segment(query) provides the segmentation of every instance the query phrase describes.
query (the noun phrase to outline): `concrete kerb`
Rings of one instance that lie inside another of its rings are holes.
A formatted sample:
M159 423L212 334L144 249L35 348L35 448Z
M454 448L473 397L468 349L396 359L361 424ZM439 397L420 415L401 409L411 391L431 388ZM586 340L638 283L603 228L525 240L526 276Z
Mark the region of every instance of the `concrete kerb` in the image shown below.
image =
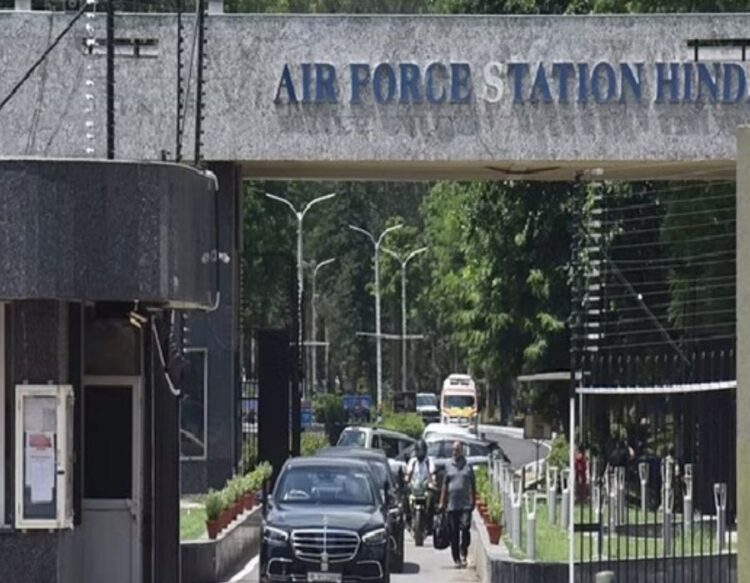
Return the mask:
M182 542L180 546L181 550L181 568L182 574L181 583L217 583L228 578L260 550L260 526L262 519L262 507L258 506L243 515L218 536L215 540L203 539Z

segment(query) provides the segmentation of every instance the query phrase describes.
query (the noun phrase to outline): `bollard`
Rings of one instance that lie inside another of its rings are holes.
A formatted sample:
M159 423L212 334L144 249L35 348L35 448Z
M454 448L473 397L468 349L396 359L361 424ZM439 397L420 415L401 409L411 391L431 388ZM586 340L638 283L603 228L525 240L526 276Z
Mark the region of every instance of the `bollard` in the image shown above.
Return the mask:
M684 471L684 476L685 494L683 500L683 527L686 532L688 532L692 529L693 515L693 464L685 464Z
M570 497L571 493L570 474L570 469L563 469L560 474L560 478L562 490L561 503L561 525L564 530L567 531L569 527L570 517Z
M646 516L648 508L647 499L647 487L649 476L649 465L645 462L640 462L638 465L638 470L640 482L641 506L641 512Z
M662 512L663 515L663 508L665 504L665 500L669 497L672 490L673 464L673 460L669 457L662 460L661 468L662 484L661 500Z
M548 517L549 524L555 525L557 521L557 488L558 468L548 466L546 475L547 495Z
M536 560L536 514L537 496L536 492L526 492L524 495L527 517L527 529L526 552L527 558L531 560Z
M618 525L626 523L626 499L625 492L626 484L625 467L618 467L615 472L617 488L617 519Z
M521 549L521 519L522 493L520 490L520 479L517 484L515 478L511 483L512 513L511 538L514 548Z
M719 552L723 551L726 543L726 512L727 490L726 483L716 483L714 486L714 496L716 511L716 515L717 525L716 529L717 545Z
M594 522L598 527L595 532L595 545L597 549L598 556L600 556L601 558L602 544L600 533L601 533L601 486L598 479L592 484L592 502L594 514Z
M604 571L598 572L595 576L595 583L616 583L615 576L614 572L610 571Z
M663 504L664 508L662 515L663 539L663 555L666 557L671 555L673 543L673 510L674 499L673 501L674 493L670 487L666 492L666 497Z

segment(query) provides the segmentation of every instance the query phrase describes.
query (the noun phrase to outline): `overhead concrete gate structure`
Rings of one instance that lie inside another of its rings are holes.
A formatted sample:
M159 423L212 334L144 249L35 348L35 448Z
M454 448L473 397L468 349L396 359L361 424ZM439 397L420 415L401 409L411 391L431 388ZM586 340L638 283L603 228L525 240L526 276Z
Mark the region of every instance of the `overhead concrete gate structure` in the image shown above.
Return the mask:
M208 18L205 112L202 154L207 163L221 162L230 182L226 195L237 202L239 190L232 176L267 178L400 180L404 179L569 180L583 173L603 180L732 180L739 167L739 216L746 214L750 190L745 164L737 165L736 128L750 122L747 52L750 14L693 15L546 17L212 15ZM105 153L105 60L103 56L104 16L89 18L93 33L81 21L0 114L0 156L80 157ZM124 47L116 60L116 150L120 158L154 160L175 155L177 84L177 31L175 14L130 15L116 16L117 37L148 48L138 53ZM59 13L0 12L0 94L4 96L72 16ZM750 278L744 267L750 235L740 219L738 309L739 354L750 337L746 319L750 303ZM741 359L738 368L738 408L742 421L750 417L749 364ZM740 478L739 520L741 533L750 530L750 496L745 475ZM225 325L218 333L232 345L238 318L236 308L224 306ZM750 464L745 423L739 422L738 469ZM236 229L239 205L230 202L222 228ZM750 554L740 554L740 581L750 581ZM741 161L750 157L750 135L742 132ZM223 282L229 297L238 289L236 276ZM190 114L184 136L193 136ZM185 17L187 31L192 29L192 18Z

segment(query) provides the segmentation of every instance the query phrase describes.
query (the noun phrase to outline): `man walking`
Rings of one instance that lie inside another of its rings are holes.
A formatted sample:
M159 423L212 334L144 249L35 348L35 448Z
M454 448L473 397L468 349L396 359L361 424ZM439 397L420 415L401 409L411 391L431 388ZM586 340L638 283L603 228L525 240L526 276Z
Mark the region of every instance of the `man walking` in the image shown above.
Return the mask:
M457 568L467 567L467 555L470 539L471 516L475 503L475 481L474 474L464 455L464 445L459 441L455 441L452 448L452 460L446 467L440 503L440 510L447 510L447 515L450 532L452 557Z

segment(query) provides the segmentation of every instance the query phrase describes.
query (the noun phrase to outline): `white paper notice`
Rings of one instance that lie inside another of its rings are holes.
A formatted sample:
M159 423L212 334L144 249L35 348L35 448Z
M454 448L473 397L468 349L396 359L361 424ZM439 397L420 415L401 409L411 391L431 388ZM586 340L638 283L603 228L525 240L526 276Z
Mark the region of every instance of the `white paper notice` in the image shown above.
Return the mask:
M42 433L26 433L25 464L25 485L31 489L31 503L48 503L53 501L53 494L55 479L55 458L54 433L46 432Z

